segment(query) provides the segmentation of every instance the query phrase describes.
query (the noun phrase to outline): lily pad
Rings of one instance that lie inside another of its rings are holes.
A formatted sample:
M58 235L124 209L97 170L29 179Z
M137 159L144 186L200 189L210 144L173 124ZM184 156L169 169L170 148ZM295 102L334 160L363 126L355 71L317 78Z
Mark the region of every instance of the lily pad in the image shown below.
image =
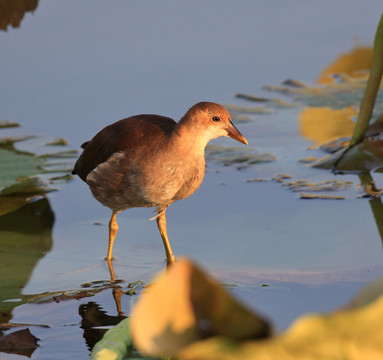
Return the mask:
M0 138L0 215L14 211L32 201L34 197L43 195L57 189L51 185L57 186L71 179L70 172L73 166L72 160L78 153L73 150L68 150L51 153L50 151L43 155L36 155L33 145L28 147L28 140L36 139L37 137L33 135L25 136L12 136ZM21 151L16 148L16 144L23 141L28 151ZM65 143L64 139L60 139L60 145L58 139L55 143L60 146ZM47 174L55 174L49 178Z
M383 140L376 140L368 138L362 142L350 148L339 150L333 154L324 157L312 165L315 167L325 169L332 169L336 164L336 170L339 172L368 172L374 170L379 171L383 166Z

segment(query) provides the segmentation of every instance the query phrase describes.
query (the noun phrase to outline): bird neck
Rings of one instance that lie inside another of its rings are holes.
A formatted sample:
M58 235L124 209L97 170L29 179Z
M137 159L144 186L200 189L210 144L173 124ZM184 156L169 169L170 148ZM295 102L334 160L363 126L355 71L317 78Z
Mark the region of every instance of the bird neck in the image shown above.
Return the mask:
M173 134L172 139L172 143L177 149L181 153L186 153L189 155L193 154L197 156L203 156L207 144L210 139L209 134L194 124L190 124L190 122L184 121L186 122L181 121L177 125Z

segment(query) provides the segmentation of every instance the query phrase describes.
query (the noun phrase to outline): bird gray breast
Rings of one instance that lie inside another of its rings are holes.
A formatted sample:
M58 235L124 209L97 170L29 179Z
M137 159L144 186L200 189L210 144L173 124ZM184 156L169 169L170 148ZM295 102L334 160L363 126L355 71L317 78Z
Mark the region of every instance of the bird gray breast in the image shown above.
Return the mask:
M175 159L160 153L146 158L137 155L139 151L129 151L116 153L90 173L86 180L94 197L104 205L114 210L121 210L136 207L150 207L155 206L166 207L175 201L187 198L197 190L203 180L205 169L204 156L188 156Z
M174 158L159 155L157 159L138 171L137 174L140 182L146 184L141 190L147 200L161 206L167 206L176 200L185 199L195 192L203 180L205 168L204 158L199 157L195 158L190 156L188 157ZM130 183L134 180L131 178Z
M190 159L184 159L184 162L187 162L187 167L183 166L182 168L175 172L175 176L177 180L178 185L178 189L173 198L175 200L185 199L194 193L199 187L204 177L205 171L205 163L204 158L192 158Z

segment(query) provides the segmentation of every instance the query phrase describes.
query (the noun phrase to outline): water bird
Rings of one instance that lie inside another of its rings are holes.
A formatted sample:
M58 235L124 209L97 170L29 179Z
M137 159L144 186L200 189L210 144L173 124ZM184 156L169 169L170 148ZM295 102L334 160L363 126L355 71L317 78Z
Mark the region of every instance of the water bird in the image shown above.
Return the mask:
M109 245L106 259L110 262L112 258L113 243L118 230L116 217L119 212L130 208L141 207L157 207L157 213L155 217L164 246L168 265L176 261L168 240L165 211L175 201L187 198L197 190L203 180L205 172L205 162L204 153L207 143L212 139L224 136L232 138L247 145L247 140L233 124L228 111L221 105L210 102L200 102L190 108L178 123L168 117L151 114L136 115L123 119L105 127L89 141L82 144L83 151L76 162L72 173L77 175L87 183L94 197L102 204L113 211L109 223Z

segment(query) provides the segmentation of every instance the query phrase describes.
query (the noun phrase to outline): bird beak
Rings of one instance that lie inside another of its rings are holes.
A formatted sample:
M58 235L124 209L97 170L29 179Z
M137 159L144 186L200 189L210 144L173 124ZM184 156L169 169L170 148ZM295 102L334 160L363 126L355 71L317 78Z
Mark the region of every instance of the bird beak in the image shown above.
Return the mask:
M228 127L226 129L227 133L227 137L228 136L246 145L248 145L248 143L246 139L235 126L230 120Z

